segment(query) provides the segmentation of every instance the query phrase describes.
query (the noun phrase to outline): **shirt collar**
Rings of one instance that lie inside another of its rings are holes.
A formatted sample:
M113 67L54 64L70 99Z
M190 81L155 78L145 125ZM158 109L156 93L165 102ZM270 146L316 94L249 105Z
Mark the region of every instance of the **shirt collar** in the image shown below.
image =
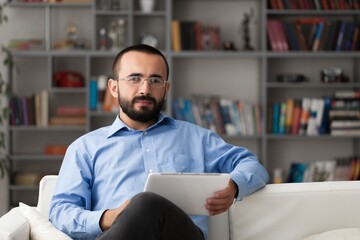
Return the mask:
M129 127L120 119L118 115L117 115L114 121L110 127L108 131L107 138L111 137L116 133L120 131L126 131L130 132L131 131L135 132L138 131ZM175 120L171 117L165 114L160 113L158 121L153 125L148 128L147 130L158 127L159 126L162 124L166 124L170 126L175 128L176 127Z

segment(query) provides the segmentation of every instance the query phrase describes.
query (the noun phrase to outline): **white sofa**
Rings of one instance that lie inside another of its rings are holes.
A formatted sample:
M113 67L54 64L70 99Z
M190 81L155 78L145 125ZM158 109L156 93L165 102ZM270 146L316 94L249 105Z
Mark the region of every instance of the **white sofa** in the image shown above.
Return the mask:
M337 229L352 228L360 228L360 181L345 181L339 182L302 183L282 184L269 184L264 188L253 194L234 204L228 212L217 216L210 219L209 236L209 240L223 240L227 239L236 240L299 240L309 235ZM0 218L0 240L29 240L30 225L27 220L23 215L18 206ZM48 216L50 201L57 180L57 176L45 176L40 183L39 199L37 208L44 216Z

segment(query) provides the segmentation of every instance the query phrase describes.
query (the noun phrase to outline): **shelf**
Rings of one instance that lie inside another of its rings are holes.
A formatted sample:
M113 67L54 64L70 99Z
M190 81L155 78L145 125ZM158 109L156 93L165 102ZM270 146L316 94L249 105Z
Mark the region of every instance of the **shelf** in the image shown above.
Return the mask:
M272 140L302 140L306 139L323 140L332 140L341 139L349 139L360 138L360 134L359 136L335 136L328 134L314 136L304 135L289 135L271 134L267 134L266 137L267 139Z
M172 57L177 58L226 58L230 57L241 58L259 58L263 56L263 53L259 51L182 51L180 52L171 52Z
M168 14L164 11L155 11L150 13L146 13L139 11L134 11L134 16L139 17L166 17L167 15Z
M295 83L284 83L272 82L268 82L267 84L267 88L310 88L329 89L345 89L360 88L360 82L354 83L356 82L346 83L327 83L315 82L311 83L307 82Z
M130 11L126 10L114 11L116 10L95 10L95 15L100 16L128 16L130 13Z
M57 93L75 93L73 94L84 93L84 94L88 91L84 88L86 87L61 87L63 88L59 87L52 87L52 92Z
M86 126L50 126L46 127L30 126L10 126L10 130L15 132L18 131L41 131L39 132L48 131L70 131L68 132L75 131L86 131Z
M271 58L360 58L360 51L329 51L325 52L323 51L319 52L305 51L294 51L280 52L276 52L268 51L270 52L266 52L266 57Z
M36 8L43 8L47 7L58 8L64 8L62 7L71 8L75 7L84 8L90 8L94 5L91 3L52 3L34 2L30 2L26 3L18 2L14 1L16 2L10 2L9 5L11 7L18 7L25 8L23 7Z
M25 185L15 185L11 184L9 187L10 190L13 191L39 191L39 186Z
M37 153L39 154L19 154L11 155L10 158L13 161L52 161L62 161L64 156L62 155L45 155L41 153Z
M277 16L280 15L288 16L286 15L293 16L314 16L312 15L321 16L334 16L351 15L358 16L359 14L359 10L312 10L314 9L308 10L295 10L289 9L279 10L267 9L266 13L270 16L275 15Z
M119 113L115 112L111 112L97 111L96 111L90 111L90 114L88 114L92 117L114 117Z

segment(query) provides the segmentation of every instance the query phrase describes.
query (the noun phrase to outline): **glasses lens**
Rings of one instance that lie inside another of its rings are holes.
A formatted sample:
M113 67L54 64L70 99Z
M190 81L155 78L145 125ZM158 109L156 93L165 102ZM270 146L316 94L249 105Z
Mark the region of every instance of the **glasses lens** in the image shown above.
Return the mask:
M140 76L130 76L124 79L126 80L126 81L133 84L138 84L142 82L142 80Z
M148 79L148 80L150 84L150 85L158 87L160 87L164 86L164 80L162 78L158 77L151 77L149 78Z

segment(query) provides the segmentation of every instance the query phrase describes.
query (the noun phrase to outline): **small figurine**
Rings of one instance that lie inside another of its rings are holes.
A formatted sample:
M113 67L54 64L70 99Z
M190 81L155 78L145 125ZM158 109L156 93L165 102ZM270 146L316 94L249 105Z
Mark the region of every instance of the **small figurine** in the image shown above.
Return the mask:
M250 26L249 28L250 23L250 19L254 16L253 10L252 8L250 14L246 13L244 13L244 17L242 22L241 29L242 34L243 38L243 50L254 50L250 43Z
M106 50L107 46L106 30L103 26L101 29L100 27L99 34L99 49L102 50Z
M125 45L125 19L121 18L115 20L110 23L108 36L111 40L111 50L116 51L117 51L124 47Z
M66 40L68 47L73 48L75 45L78 38L77 29L76 25L72 22L68 22L70 23L66 26L67 37L66 35Z

